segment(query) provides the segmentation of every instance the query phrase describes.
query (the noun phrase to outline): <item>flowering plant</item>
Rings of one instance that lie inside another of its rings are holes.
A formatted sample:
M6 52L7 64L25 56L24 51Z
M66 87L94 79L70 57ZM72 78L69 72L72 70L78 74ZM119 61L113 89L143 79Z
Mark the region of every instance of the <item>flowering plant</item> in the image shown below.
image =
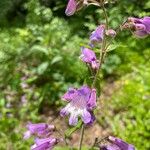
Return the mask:
M67 105L63 108L62 108L60 112L60 116L63 117L69 116L69 125L77 127L72 133L76 131L76 129L81 128L81 137L79 141L79 150L83 149L82 148L82 142L84 137L84 133L85 127L93 124L96 119L94 113L94 109L96 109L97 104L96 104L99 98L98 90L96 86L101 69L107 55L107 51L113 40L119 33L125 29L129 29L136 37L140 38L144 38L150 34L150 17L138 18L130 17L124 22L116 29L111 29L109 26L109 22L106 10L104 5L109 2L106 0L69 0L67 6L67 7L65 12L67 16L71 16L82 8L86 6L93 5L100 7L103 11L104 16L105 20L105 24L100 24L91 34L89 38L89 44L85 47L81 47L81 53L80 58L83 63L85 63L91 72L92 80L92 84L86 84L79 88L73 87L69 88L67 92L61 97L63 101L67 102ZM24 135L25 140L31 136L36 136L35 140L35 144L30 148L33 150L45 150L52 149L56 144L60 142L64 142L68 147L68 142L65 135L60 138L53 136L53 133L58 132L53 125L49 125L44 123L40 123L36 124L29 123L27 126L28 131ZM89 149L93 149L97 148L103 150L134 150L135 148L133 145L129 144L122 140L118 138L111 136L96 139ZM97 55L94 51L96 46L99 48L99 52Z

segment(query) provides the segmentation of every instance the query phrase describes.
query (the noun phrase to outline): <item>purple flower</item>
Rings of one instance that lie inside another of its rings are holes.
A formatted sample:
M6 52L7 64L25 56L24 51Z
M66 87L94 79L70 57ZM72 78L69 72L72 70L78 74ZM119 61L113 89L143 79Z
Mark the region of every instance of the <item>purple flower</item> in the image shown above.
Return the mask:
M83 6L87 6L93 4L91 5L95 5L99 6L99 2L95 1L83 0L68 0L67 9L66 7L65 13L68 17L69 16L73 15L76 11L80 10Z
M118 138L117 138L110 136L108 138L111 143L118 146L120 149L121 150L135 150L135 147L133 145L129 144Z
M97 27L96 30L91 33L90 40L90 45L93 47L95 43L99 43L102 42L104 36L105 26L106 25L101 25Z
M94 51L91 50L87 48L82 48L81 51L82 49L82 53L80 57L83 62L87 63L94 69L98 69L99 67L99 61L98 61L94 52Z
M134 146L125 142L122 140L121 139L110 136L109 136L107 140L108 141L104 143L106 144L100 145L100 150L135 150Z
M57 144L57 139L55 138L45 138L41 139L37 138L35 140L35 144L31 146L31 150L51 150L54 146L55 145Z
M111 144L107 144L109 145L104 145L100 146L100 150L121 150L117 145Z
M82 121L86 124L92 124L94 120L94 116L92 112L92 111L96 106L96 90L94 89L90 89L90 88L86 86L82 86L82 87L78 89L74 89L74 94L70 93L70 88L67 93L67 94L69 97L69 101L70 101L62 110L61 108L60 115L63 117L67 115L70 115L69 122L70 125L76 125L78 122L78 117L81 117ZM64 94L65 96L66 94L66 93ZM70 96L68 95L70 94ZM65 97L64 95L63 97ZM68 101L68 97L67 98Z
M132 29L133 31L134 29L133 33L134 35L140 38L143 38L149 35L150 33L150 17L139 18L135 18L131 17L132 18L128 18L128 22L126 26L125 24L125 26Z
M65 14L68 16L70 16L74 14L76 10L77 6L77 4L76 0L69 0L67 6L66 11L65 9Z
M55 128L54 125L49 125L45 123L40 123L36 124L28 123L27 128L29 130L24 133L24 139L26 139L30 138L31 135L44 136L46 136L50 134L54 129Z

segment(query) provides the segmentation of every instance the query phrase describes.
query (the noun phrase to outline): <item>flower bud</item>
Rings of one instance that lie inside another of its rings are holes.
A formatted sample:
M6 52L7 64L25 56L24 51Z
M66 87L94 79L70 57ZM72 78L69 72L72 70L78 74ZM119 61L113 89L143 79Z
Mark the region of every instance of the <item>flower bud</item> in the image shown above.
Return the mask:
M77 4L76 0L69 0L69 1L67 5L67 9L66 7L65 14L68 16L70 16L74 14L76 10Z
M111 37L115 37L116 35L116 31L112 29L108 29L107 31L106 29L106 35Z

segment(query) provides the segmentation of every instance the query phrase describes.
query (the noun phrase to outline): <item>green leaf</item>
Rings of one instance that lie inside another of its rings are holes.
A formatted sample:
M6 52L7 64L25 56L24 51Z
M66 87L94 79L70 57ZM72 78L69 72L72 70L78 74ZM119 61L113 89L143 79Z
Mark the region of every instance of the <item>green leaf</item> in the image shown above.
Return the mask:
M44 55L48 55L48 49L39 45L34 45L30 50L29 54L32 53L40 52L46 54Z
M0 107L4 107L5 103L5 99L0 99Z
M37 69L37 73L40 75L44 73L48 67L49 63L50 62L43 62L43 63L39 65Z
M117 44L112 44L108 47L107 52L109 52L114 50L120 45Z
M120 44L113 43L115 44L110 44L112 45L108 46L107 51L108 52L112 51L118 48L119 47L127 47L127 46Z
M52 65L61 61L62 59L62 57L60 56L56 56L52 59L51 64Z

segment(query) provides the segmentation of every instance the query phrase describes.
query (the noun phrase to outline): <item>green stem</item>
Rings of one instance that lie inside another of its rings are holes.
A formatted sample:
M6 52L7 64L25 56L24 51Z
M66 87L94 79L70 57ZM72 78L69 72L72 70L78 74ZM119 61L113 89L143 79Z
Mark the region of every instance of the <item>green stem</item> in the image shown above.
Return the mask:
M99 68L96 73L93 81L92 88L95 87L95 86L97 79L98 76L101 68L104 61L104 60L106 53L107 48L106 47L106 43L107 45L106 40L106 36L104 33L104 37L102 43L101 50L100 50L99 65L100 65ZM106 27L107 30L108 28L108 17L105 9L104 2L105 1L101 0L101 4L105 19Z
M84 124L82 124L81 131L81 135L80 139L79 146L78 150L81 150L82 149L82 145L84 133L84 128L85 128Z
M102 64L104 60L104 56L106 52L106 37L104 33L104 37L102 43L102 48L101 48L99 60L100 66L96 73L92 84L92 88L95 87L95 86L99 72L101 68ZM83 139L84 133L84 127L85 129L84 124L82 124L81 131L80 139L79 146L78 150L81 150L82 146ZM106 29L108 29L108 19L106 11L104 5L104 1L101 1L101 4L103 11L106 23Z
M106 23L106 28L108 31L108 23L109 25L107 13L104 5L104 1L102 0L101 3L102 8L104 15L104 16Z

